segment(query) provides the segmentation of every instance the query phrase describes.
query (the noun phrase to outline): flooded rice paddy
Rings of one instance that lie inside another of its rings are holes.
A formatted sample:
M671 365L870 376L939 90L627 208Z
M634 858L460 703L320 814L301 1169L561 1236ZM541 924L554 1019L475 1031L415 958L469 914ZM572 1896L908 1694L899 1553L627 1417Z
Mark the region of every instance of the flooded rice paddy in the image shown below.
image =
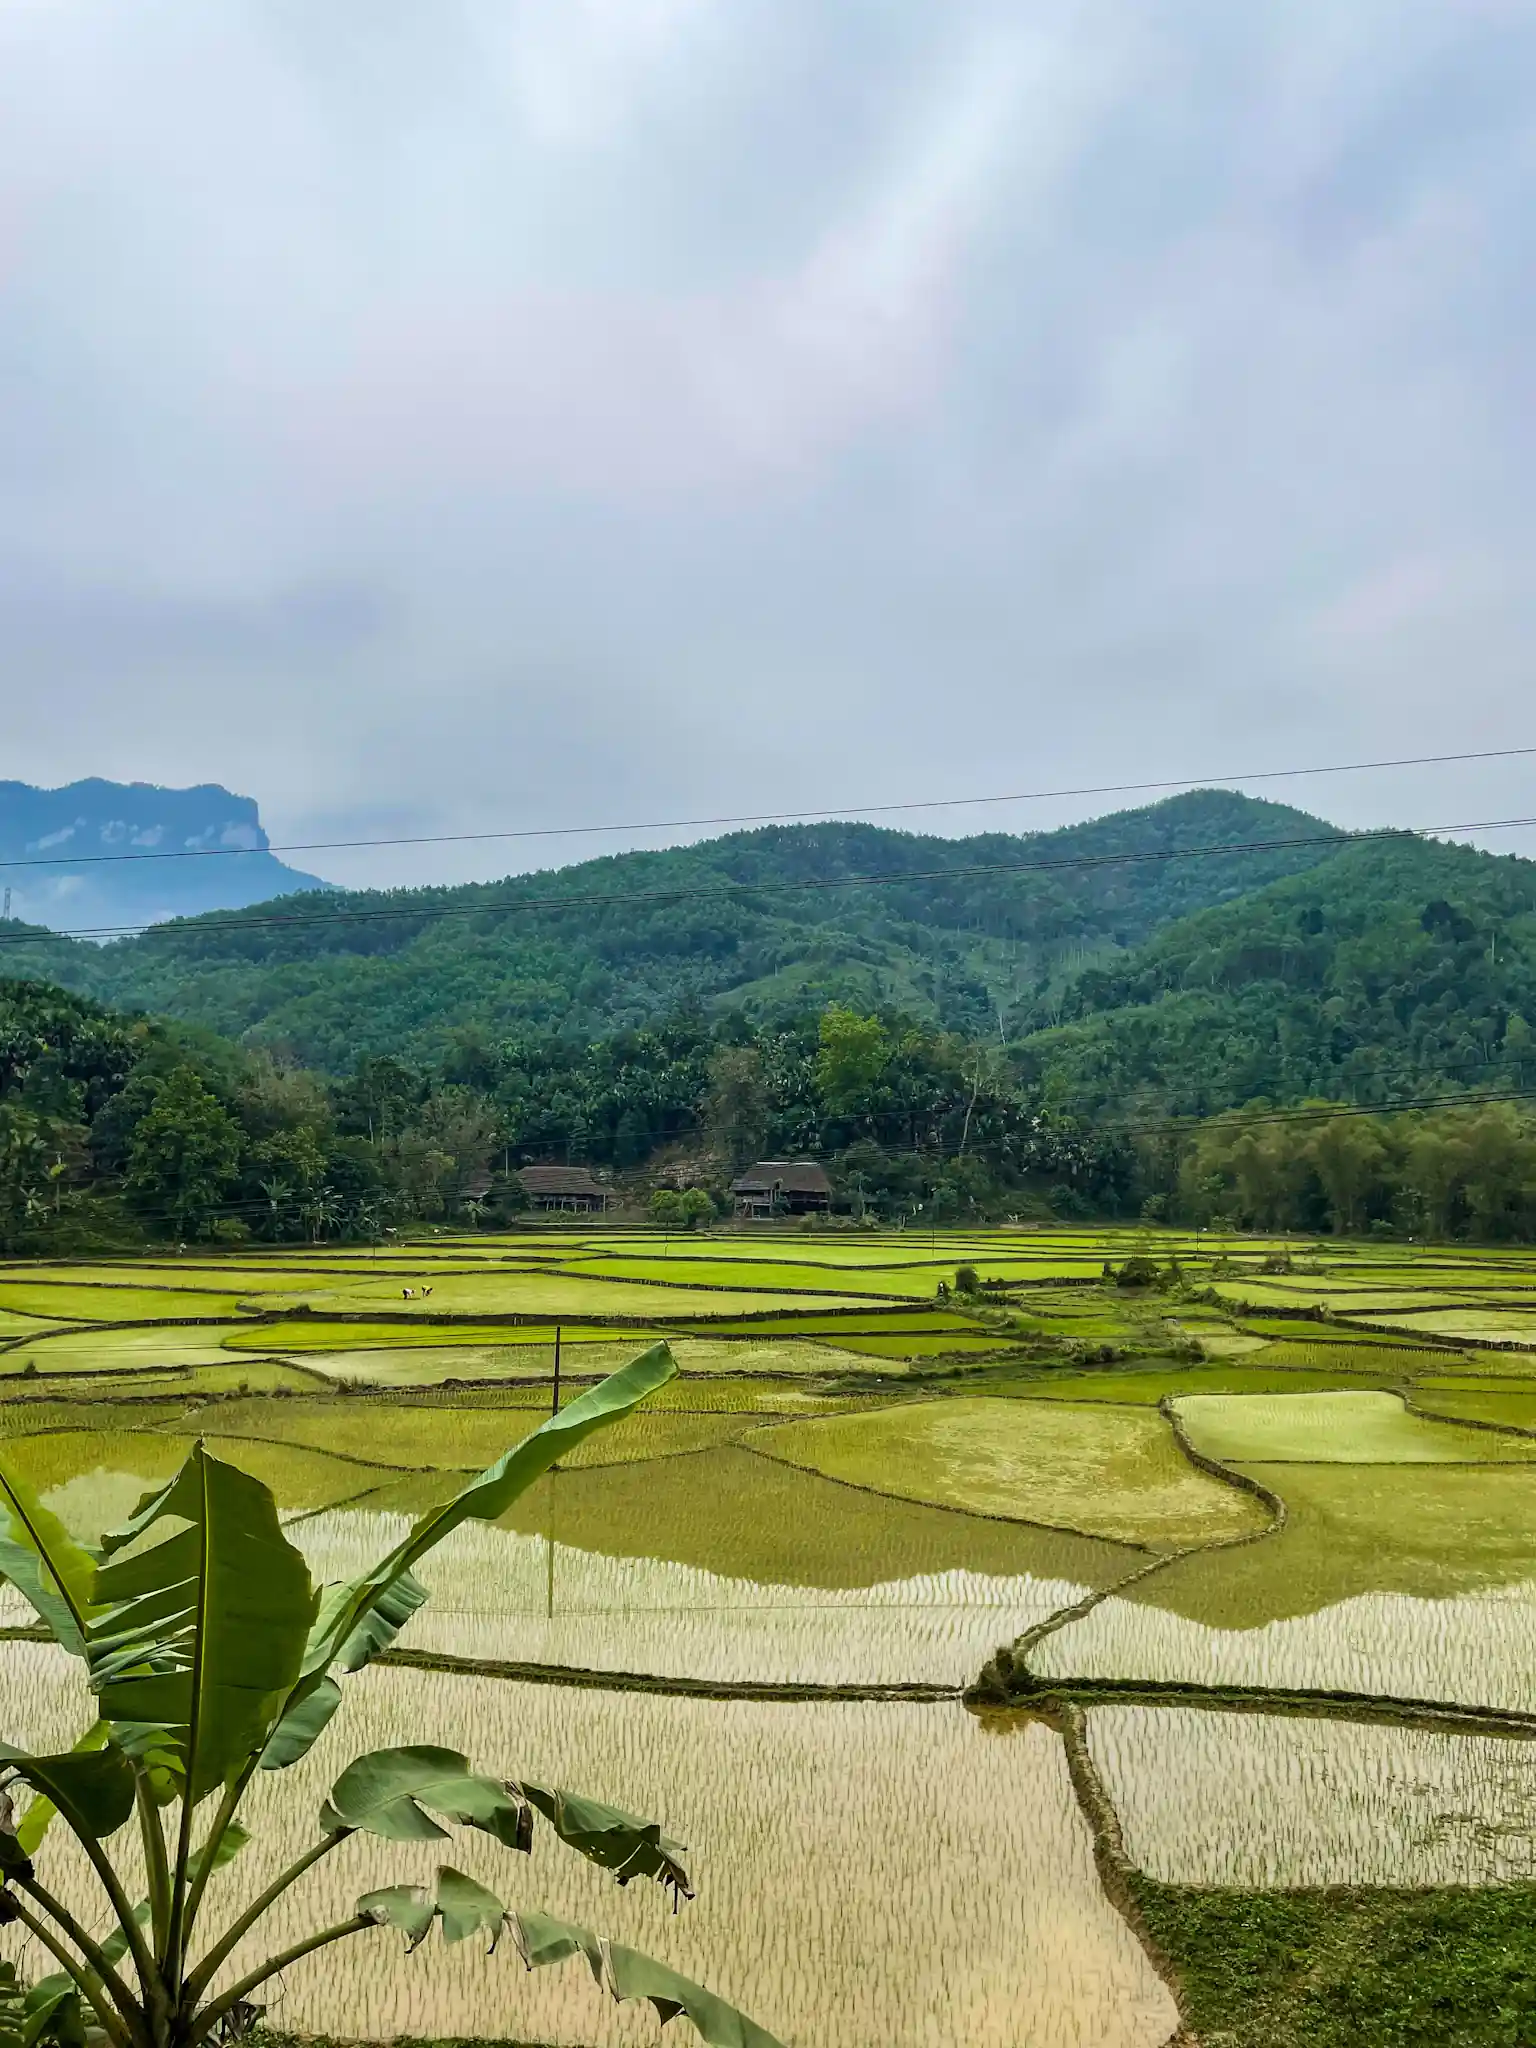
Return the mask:
M590 1922L708 1982L794 2048L1164 2047L1178 2024L1171 1994L1102 1887L1051 1706L973 1712L960 1696L1001 1644L1086 1714L1087 1742L1135 1865L1168 1882L1216 1887L1495 1884L1536 1877L1536 1734L1393 1723L1392 1699L1530 1713L1536 1660L1536 1363L1441 1333L1447 1317L1536 1318L1536 1271L1512 1256L1317 1254L1300 1280L1256 1271L1272 1248L1091 1232L925 1240L785 1238L669 1245L573 1232L395 1248L0 1271L0 1453L88 1541L174 1470L194 1439L266 1482L317 1577L353 1573L532 1426L552 1399L557 1316L565 1386L588 1381L666 1335L682 1372L641 1415L591 1440L495 1526L469 1525L423 1566L432 1594L388 1663L349 1680L347 1708L306 1764L257 1790L258 1842L221 1882L246 1897L299 1845L330 1778L359 1749L417 1739L462 1746L483 1767L555 1781L653 1815L690 1846L700 1897L677 1917L547 1845L515 1869L482 1837L459 1841L451 1859L528 1903ZM654 2039L652 2020L602 2002L580 1966L525 1977L514 1956L428 1946L410 1958L384 1934L284 1979L271 2017L303 2031L609 2044ZM90 1719L71 1666L45 1645L0 1641L0 1738L67 1746ZM1374 1720L1112 1700L1103 1681L1372 1695ZM429 1871L430 1850L351 1843L310 1882L330 1902ZM1100 1268L1145 1245L1179 1266L1182 1294L1127 1297ZM1003 1284L982 1298L952 1293L962 1262ZM0 1586L0 1628L25 1628L30 1610ZM1381 1328L1383 1297L1412 1337Z

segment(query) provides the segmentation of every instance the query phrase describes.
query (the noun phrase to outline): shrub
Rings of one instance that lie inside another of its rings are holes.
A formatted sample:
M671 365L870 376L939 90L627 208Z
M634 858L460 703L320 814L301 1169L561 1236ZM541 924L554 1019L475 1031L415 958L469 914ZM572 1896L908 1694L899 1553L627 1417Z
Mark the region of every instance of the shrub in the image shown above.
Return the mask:
M1115 1277L1115 1282L1118 1287L1127 1289L1157 1287L1161 1278L1156 1263L1146 1255L1135 1255L1124 1261Z

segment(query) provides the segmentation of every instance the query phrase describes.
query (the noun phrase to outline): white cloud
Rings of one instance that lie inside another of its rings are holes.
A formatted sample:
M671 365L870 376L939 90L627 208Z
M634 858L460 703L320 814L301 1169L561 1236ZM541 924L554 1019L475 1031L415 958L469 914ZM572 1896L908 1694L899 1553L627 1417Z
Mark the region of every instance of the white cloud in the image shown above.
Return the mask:
M1535 430L1529 405L1536 31L1528 7L1435 0L1244 9L1205 0L846 5L794 0L227 1L56 1L0 8L0 662L27 683L8 710L11 772L55 783L86 772L252 786L288 838L387 814L433 825L766 808L1024 782L1096 781L1334 752L1371 754L1408 708L1425 751L1464 730L1523 732Z

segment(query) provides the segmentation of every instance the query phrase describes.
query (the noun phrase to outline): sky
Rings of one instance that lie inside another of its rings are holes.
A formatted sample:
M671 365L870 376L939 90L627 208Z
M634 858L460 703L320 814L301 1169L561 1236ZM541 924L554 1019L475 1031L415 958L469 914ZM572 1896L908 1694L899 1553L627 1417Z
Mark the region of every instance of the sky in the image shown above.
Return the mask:
M1246 771L1536 744L1536 120L1536 0L562 0L0 0L0 774L51 785L86 776L225 785L256 798L277 843L862 807L1144 780L1233 780ZM1536 760L1305 779L1263 789L1350 824L1450 825L1536 814ZM623 830L590 838L311 854L297 863L354 884L470 878L689 835ZM1032 829L1135 799L1075 797L888 819L928 830ZM1534 829L1477 836L1536 853Z

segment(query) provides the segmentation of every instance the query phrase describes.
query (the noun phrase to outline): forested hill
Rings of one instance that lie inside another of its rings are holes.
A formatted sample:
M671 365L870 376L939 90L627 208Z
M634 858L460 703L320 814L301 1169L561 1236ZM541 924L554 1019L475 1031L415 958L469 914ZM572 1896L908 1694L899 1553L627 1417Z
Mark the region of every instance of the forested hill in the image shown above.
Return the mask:
M1061 1022L1024 1038L1025 1075L1047 1080L1049 1099L1082 1114L1146 1107L1201 1115L1260 1099L1288 1103L1312 1096L1368 1104L1476 1089L1536 1086L1536 861L1407 838L1350 844L1324 863L1236 902L1206 909L1165 928L1133 955L1083 972L1053 1007Z
M393 892L339 892L167 925L102 948L12 927L0 929L0 972L47 979L111 1002L200 1023L249 1044L271 1044L336 1073L377 1052L431 1061L468 1028L500 1038L557 1032L586 1040L643 1025L692 1005L739 1005L757 1016L802 1014L834 999L909 1015L960 1032L1010 1035L1086 966L1139 946L1170 921L1243 896L1330 857L1335 829L1301 812L1227 792L1205 790L1050 833L943 839L848 823L769 828L666 851L627 854L493 884Z

